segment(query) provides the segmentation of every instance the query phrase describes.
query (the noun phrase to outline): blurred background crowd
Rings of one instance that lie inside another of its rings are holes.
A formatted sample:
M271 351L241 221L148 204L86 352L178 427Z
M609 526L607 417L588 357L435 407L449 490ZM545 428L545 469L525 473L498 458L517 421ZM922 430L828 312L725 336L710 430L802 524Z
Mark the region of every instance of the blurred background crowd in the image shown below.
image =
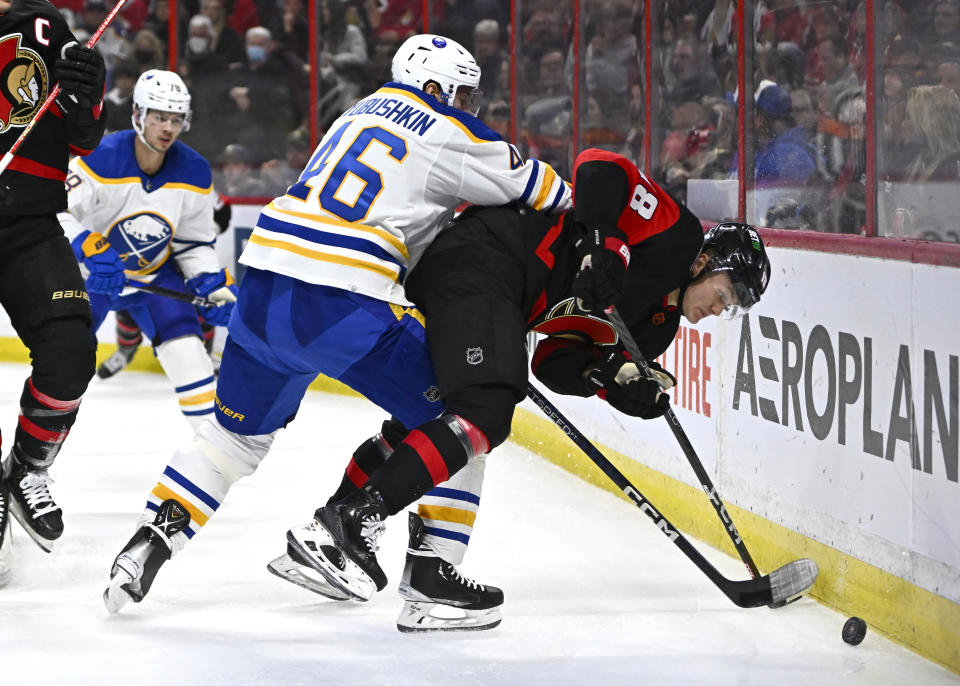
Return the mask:
M390 79L390 62L399 43L428 23L429 31L453 38L471 50L482 68L482 120L528 155L546 160L569 179L576 129L579 149L597 146L622 153L644 166L646 140L650 143L648 173L707 220L737 215L738 138L736 0L650 0L580 0L575 14L572 0L317 0L314 61L307 0L176 0L174 17L168 0L130 0L98 46L108 65L108 129L129 129L132 87L142 71L174 65L192 90L194 112L191 128L182 138L215 164L217 190L230 197L268 197L281 193L294 181L312 153L311 112L315 112L317 138L343 110ZM754 96L752 117L745 127L751 181L746 219L766 226L864 234L866 218L868 107L874 114L878 234L958 242L960 212L960 0L873 0L876 31L868 37L866 0L752 0L748 58ZM103 0L55 0L80 40L92 33L109 11ZM866 80L870 47L876 64L876 99L868 103ZM310 103L311 61L317 65L317 103ZM579 27L579 52L572 49L576 21Z

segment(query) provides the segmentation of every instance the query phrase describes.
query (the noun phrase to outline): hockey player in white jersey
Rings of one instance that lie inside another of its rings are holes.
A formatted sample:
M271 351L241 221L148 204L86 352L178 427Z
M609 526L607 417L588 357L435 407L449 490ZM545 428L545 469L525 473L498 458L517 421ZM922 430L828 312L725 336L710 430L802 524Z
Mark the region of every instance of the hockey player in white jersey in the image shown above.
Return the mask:
M306 388L319 372L342 381L442 447L434 462L422 465L434 486L502 438L488 437L470 418L470 408L445 407L438 397L421 316L403 294L404 277L462 202L496 205L518 200L537 210L560 212L570 207L571 189L549 166L534 160L524 162L516 150L475 117L480 70L470 53L453 41L432 34L409 38L393 57L393 81L357 103L332 124L296 184L264 208L240 261L248 266L230 325L217 387L215 421L204 423L190 446L177 450L148 498L140 528L116 558L104 599L109 611L145 597L160 565L197 533L219 507L234 481L253 472L268 451L276 432L295 417ZM406 468L400 447L390 460Z
M95 331L109 311L127 310L152 341L157 359L172 382L182 414L194 428L213 413L215 377L213 367L205 349L195 306L138 290L136 284L150 284L201 295L218 304L202 311L207 322L225 325L232 310L236 289L228 272L220 267L213 247L218 232L213 219L215 198L209 162L176 138L190 126L190 94L180 77L168 71L150 70L141 75L133 92L133 129L107 136L89 157L73 159L66 181L69 207L59 216L83 270L90 295Z

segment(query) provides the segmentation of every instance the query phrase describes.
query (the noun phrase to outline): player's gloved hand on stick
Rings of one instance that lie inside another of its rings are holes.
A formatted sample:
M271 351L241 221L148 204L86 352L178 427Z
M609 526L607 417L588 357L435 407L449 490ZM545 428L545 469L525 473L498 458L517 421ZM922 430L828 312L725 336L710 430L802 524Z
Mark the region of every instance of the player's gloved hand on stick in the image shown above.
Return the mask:
M224 268L220 272L201 274L190 279L186 282L186 286L197 295L204 297L216 304L215 306L198 308L204 320L216 326L225 326L228 322L237 298L237 288L230 273Z
M58 81L62 90L55 101L65 113L71 114L77 111L89 110L100 102L104 94L105 72L104 60L96 50L74 44L64 50L63 57L55 62L53 71L54 79Z
M616 303L624 291L626 282L626 273L630 258L630 248L620 236L626 237L615 227L599 227L591 230L579 247L586 252L572 286L572 291L582 309L589 311L602 310Z
M120 294L126 283L126 277L124 271L124 266L117 252L100 233L85 231L76 237L72 242L74 253L81 265L81 272L85 279L86 287L89 292L103 294L113 297Z
M670 397L662 391L675 385L675 379L657 364L655 371L652 364L651 369L658 378L646 377L639 368L620 351L612 351L603 357L598 365L587 370L585 377L591 388L596 389L597 394L620 412L645 419L652 419L663 415L669 407ZM667 386L661 386L660 374L664 382Z

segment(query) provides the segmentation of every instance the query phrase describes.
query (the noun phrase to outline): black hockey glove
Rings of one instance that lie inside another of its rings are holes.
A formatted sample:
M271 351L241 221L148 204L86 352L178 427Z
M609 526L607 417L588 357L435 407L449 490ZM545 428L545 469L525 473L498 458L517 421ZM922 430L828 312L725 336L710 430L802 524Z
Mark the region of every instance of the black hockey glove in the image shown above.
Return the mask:
M635 363L631 362L620 351L614 351L607 354L596 367L589 369L586 373L586 382L596 390L597 394L621 413L646 419L651 419L662 416L669 407L670 397L662 391L664 387L669 388L675 381L671 375L657 365L654 373L662 373L668 386L661 386L659 379L644 376Z
M580 269L573 281L572 293L578 300L578 306L587 311L602 310L616 303L624 291L626 282L626 273L630 258L630 247L619 237L624 235L615 226L591 229L589 236L583 239L578 246L586 253L581 262Z
M103 59L95 50L78 45L70 45L64 52L64 58L56 61L54 65L54 77L59 83L61 92L56 100L61 109L68 114L78 111L88 110L98 104L103 96L105 79L105 68Z

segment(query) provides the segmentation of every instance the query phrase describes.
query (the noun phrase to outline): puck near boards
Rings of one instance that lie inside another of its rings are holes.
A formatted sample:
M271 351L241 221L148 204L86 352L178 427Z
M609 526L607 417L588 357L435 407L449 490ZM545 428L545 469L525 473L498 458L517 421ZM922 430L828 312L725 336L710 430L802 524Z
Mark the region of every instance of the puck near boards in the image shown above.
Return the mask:
M849 618L845 623L842 630L842 638L845 643L852 645L859 645L863 640L866 634L867 628L866 622L860 618L855 616Z

